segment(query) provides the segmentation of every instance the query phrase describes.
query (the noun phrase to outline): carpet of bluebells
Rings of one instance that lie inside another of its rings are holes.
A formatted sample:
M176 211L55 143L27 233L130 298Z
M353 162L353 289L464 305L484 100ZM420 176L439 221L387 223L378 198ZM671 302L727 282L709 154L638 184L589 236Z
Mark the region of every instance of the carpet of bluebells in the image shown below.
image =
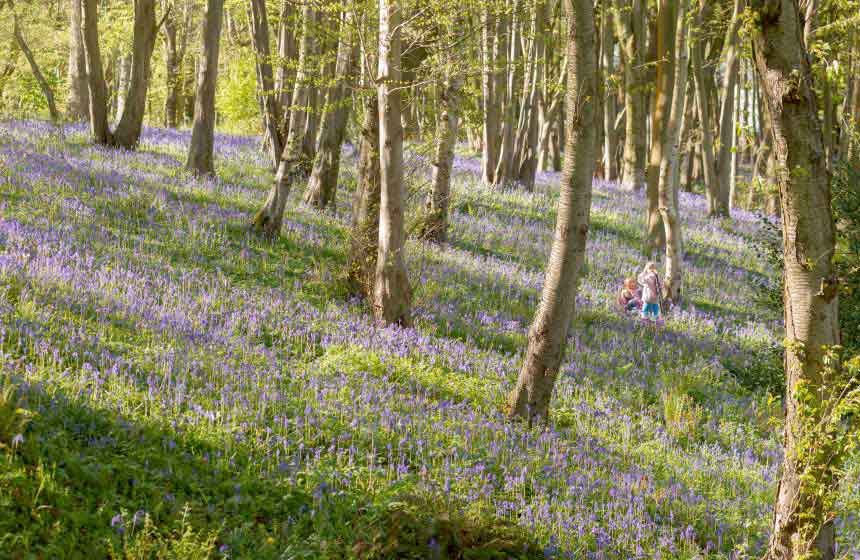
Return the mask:
M64 557L299 558L390 557L447 558L475 541L474 557L602 558L749 558L762 552L780 467L781 401L756 380L782 336L779 313L758 303L756 288L775 279L754 246L761 233L758 217L737 210L731 223L706 219L704 198L683 192L686 301L655 330L614 312L613 295L622 278L642 266L643 196L596 180L587 265L549 427L532 431L505 421L501 410L521 363L528 325L539 295L555 214L559 174L541 173L535 193L481 187L477 159L456 157L450 241L444 248L410 240L407 264L414 290L415 328L385 327L373 321L364 303L349 296L342 280L354 177L354 155L347 149L336 211L321 213L300 204L301 187L296 184L281 238L270 243L248 234L246 223L265 196L271 176L257 138L221 135L216 139L219 179L194 178L182 169L189 133L148 128L137 153L93 147L82 126L67 126L63 135L41 122L0 121L0 374L15 386L0 402L0 557ZM860 460L848 466L836 516L840 558L860 559ZM410 205L417 210L428 161L409 157Z

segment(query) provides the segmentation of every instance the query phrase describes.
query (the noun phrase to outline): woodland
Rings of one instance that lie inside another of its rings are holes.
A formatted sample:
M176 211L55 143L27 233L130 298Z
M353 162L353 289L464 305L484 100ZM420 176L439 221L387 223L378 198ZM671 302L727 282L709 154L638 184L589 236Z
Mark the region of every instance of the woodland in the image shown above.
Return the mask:
M0 0L0 558L501 559L677 559L860 560L860 0Z

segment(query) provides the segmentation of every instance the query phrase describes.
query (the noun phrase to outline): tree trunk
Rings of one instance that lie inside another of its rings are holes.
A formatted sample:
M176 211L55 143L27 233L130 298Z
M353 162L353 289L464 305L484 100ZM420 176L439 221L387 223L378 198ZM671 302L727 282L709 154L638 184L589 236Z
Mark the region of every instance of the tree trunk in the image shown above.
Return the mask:
M540 304L529 332L529 341L525 359L515 387L509 398L508 418L527 420L530 426L537 421L546 421L555 381L564 355L569 326L574 313L580 273L584 262L590 212L592 184L597 148L596 142L597 116L598 70L593 3L589 0L563 0L568 15L567 56L568 65L567 114L565 157L554 237Z
M528 192L534 189L538 159L539 128L538 109L543 105L542 92L544 77L545 43L544 38L546 23L546 15L545 4L541 1L537 1L534 8L534 34L533 45L534 57L532 63L532 69L531 90L528 97L527 125L525 137L519 156L520 165L518 175L518 180ZM522 111L527 111L525 106Z
M180 65L177 26L177 12L164 1L163 8L166 12L164 24L165 70L165 83L166 89L164 107L164 125L168 128L176 128L177 124L179 93L179 77Z
M285 138L284 146L279 165L279 172L285 179L305 173L309 165L303 154L303 144L307 128L309 83L312 74L311 63L314 47L313 33L316 15L312 5L308 3L303 10L303 31L298 61L298 65L290 109L288 132ZM280 167L285 167L282 174Z
M483 114L483 143L482 166L482 180L484 184L491 185L495 183L495 171L498 157L499 109L497 98L500 92L495 92L495 76L496 70L493 56L495 40L495 18L491 8L488 3L481 16L482 34L482 92Z
M411 295L404 259L405 243L404 218L403 134L401 115L401 49L400 0L379 0L380 24L378 74L380 164L380 202L379 247L374 288L374 312L377 317L389 324L409 325L411 321L410 313Z
M87 72L82 30L82 0L70 0L69 58L69 66L68 73L69 89L66 112L67 118L73 121L87 120L89 116L89 94Z
M687 32L686 15L687 0L680 0L677 12L675 48L676 58L672 102L666 129L666 149L663 154L659 172L658 193L659 211L661 215L665 232L665 277L663 287L663 298L677 305L680 301L682 278L681 245L680 223L676 199L678 185L675 179L681 150L681 139L680 130L684 113L688 60L687 55L686 36Z
M129 89L131 58L127 55L120 55L116 60L116 77L115 84L114 107L113 113L115 122L118 122L124 112Z
M660 0L657 18L657 30L654 38L657 50L655 88L651 126L651 142L649 162L646 173L647 220L647 252L650 254L665 249L665 231L659 207L659 174L664 152L667 148L667 123L671 109L674 62L674 17L677 10L678 0Z
M823 432L822 426L830 426L833 399L840 390L841 375L839 360L832 357L833 346L840 344L838 316L838 294L833 264L835 237L829 182L808 53L802 41L802 23L796 2L789 0L753 2L756 27L753 37L753 52L771 123L777 167L776 179L782 199L784 274L786 406L784 436L784 462L774 510L773 525L767 556L770 560L792 560L813 557L826 560L834 558L833 528L829 521L832 505L826 504L838 489L838 461L834 461L834 434Z
M256 67L257 84L263 110L263 128L266 135L270 158L273 168L277 168L283 147L279 129L280 117L271 61L269 27L265 0L250 0L250 17L252 36L252 43L256 57Z
M710 11L710 6L707 0L702 0L694 22L695 36L694 43L691 47L692 67L694 78L697 109L702 136L701 145L702 171L706 196L708 203L709 215L716 215L718 211L719 186L717 182L715 160L713 132L713 126L711 118L712 113L710 105L711 96L708 87L709 83L704 74L704 44L705 38L704 27L707 15Z
M134 19L133 46L130 79L128 85L128 89L123 91L125 104L118 124L114 133L114 143L119 147L130 149L136 148L140 139L146 108L147 95L151 71L151 60L156 37L158 31L155 16L155 0L135 0L134 5L135 14Z
M353 215L347 271L352 291L361 293L367 301L372 301L379 238L380 176L379 143L379 106L377 94L367 95L363 99L364 111L358 162L358 182L353 203Z
M110 146L113 142L113 136L109 128L108 115L108 96L99 44L98 19L98 0L82 0L83 6L83 19L82 23L90 102L89 108L91 132L95 143Z
M614 50L615 44L611 12L612 7L609 1L604 3L602 18L602 52L604 84L603 122L604 134L603 159L604 177L610 181L616 181L619 177L616 163L617 141L617 135L615 131L615 123L617 115L616 98L616 89L614 85Z
M298 47L294 30L295 8L290 0L284 0L279 18L278 47L279 62L276 79L276 88L282 118L286 118L289 113L292 95L292 82L295 73L291 68L298 56ZM285 126L283 123L279 123L283 136Z
M503 117L500 134L499 153L493 178L494 184L502 185L510 181L514 170L514 135L516 130L518 102L515 93L519 76L521 72L520 54L521 44L520 37L521 16L520 0L514 0L508 39L507 70L507 81L504 91L499 93L499 95L505 94Z
M191 139L186 167L193 172L203 175L214 175L214 155L215 95L217 80L220 39L222 25L224 0L207 0L207 7L203 30L202 62L199 69Z
M740 60L739 55L739 31L742 21L742 16L745 4L744 0L734 0L734 7L732 19L727 32L725 57L726 70L723 83L719 130L720 131L717 177L718 181L716 215L723 216L730 216L731 169L733 139L735 132L734 114L735 108L735 91L738 77Z
M14 5L10 2L10 6L13 12L13 33L19 48L24 55L29 65L34 77L40 88L47 104L51 120L56 125L61 125L61 117L57 109L53 91L45 78L37 62L24 37L19 25L17 17L14 11Z
M646 127L645 100L645 66L644 62L645 40L644 11L643 0L632 0L632 6L628 7L628 3L622 0L616 0L615 25L621 51L624 77L625 133L621 185L630 190L639 190L645 182Z
M451 174L459 122L460 92L464 81L456 72L453 52L449 48L446 69L446 78L440 87L439 102L440 110L431 184L431 188L425 203L425 218L422 235L425 239L439 243L447 241Z
M353 39L351 28L351 12L347 11L342 17L341 29L336 64L334 85L330 87L325 104L325 111L319 137L319 150L316 155L304 199L305 203L323 209L329 206L334 207L340 164L340 158L349 112L350 103L346 96L350 83L357 51L357 45Z

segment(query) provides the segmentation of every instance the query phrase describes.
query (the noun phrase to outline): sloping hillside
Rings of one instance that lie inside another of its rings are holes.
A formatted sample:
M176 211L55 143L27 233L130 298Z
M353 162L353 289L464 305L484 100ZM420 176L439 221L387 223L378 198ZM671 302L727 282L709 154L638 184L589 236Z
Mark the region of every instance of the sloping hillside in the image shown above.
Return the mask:
M296 185L282 237L272 244L248 235L245 227L271 180L255 138L218 136L219 181L194 179L181 168L189 134L148 129L138 153L89 146L82 128L69 127L63 140L43 122L0 122L0 371L15 378L17 396L0 401L0 419L28 417L0 434L0 512L0 556L92 557L91 550L148 558L156 553L240 558L447 557L470 553L569 558L734 558L754 556L766 540L780 460L781 405L762 389L773 370L773 347L781 337L779 317L757 303L754 286L771 280L753 242L761 237L757 217L738 211L730 224L706 220L703 198L684 193L681 200L686 250L686 305L655 330L621 317L611 307L620 279L641 267L642 201L635 195L596 181L588 262L566 364L557 387L551 428L539 433L505 422L500 409L518 370L551 239L558 175L540 174L538 192L492 191L479 185L473 160L458 157L450 245L442 248L416 242L409 244L408 264L417 304L415 329L384 328L373 322L363 304L347 296L342 281L354 162L346 158L336 217L304 208ZM839 520L840 554L860 556L860 468L847 473ZM416 190L427 172L423 158L412 158L409 177Z

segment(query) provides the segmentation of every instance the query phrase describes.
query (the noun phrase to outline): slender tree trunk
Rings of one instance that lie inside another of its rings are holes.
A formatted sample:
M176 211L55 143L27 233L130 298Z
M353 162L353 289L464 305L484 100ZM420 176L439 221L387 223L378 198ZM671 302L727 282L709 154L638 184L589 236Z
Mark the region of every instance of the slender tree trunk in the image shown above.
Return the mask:
M352 291L361 293L367 301L372 301L379 239L380 175L379 144L379 105L376 93L363 97L364 111L358 162L358 182L353 203L353 219L347 270Z
M405 244L404 213L403 139L400 80L401 76L401 9L400 0L379 0L379 14L380 18L378 76L380 164L380 194L379 248L374 289L374 311L376 316L387 323L410 325L411 289L409 285L404 258Z
M10 2L10 6L13 12L13 34L20 50L24 55L30 67L32 73L42 92L49 110L51 121L56 125L61 124L61 117L57 109L53 91L44 76L37 62L24 37L19 25L17 17L14 11L14 5Z
M712 115L710 104L711 97L709 92L708 85L704 72L704 51L705 43L704 26L710 10L708 0L702 0L694 22L695 36L694 43L691 48L692 66L694 77L697 107L702 137L701 142L702 170L706 196L708 203L709 215L713 216L718 214L719 187L716 176Z
M632 5L622 0L616 0L615 15L615 26L619 41L622 57L624 80L625 121L625 134L623 154L622 185L630 190L639 190L645 182L646 128L645 97L644 88L646 71L644 62L645 40L644 11L643 0L632 0Z
M283 148L279 127L280 119L279 111L271 61L269 27L265 0L250 0L250 17L252 36L252 42L256 57L256 66L257 85L263 108L263 123L269 149L269 154L273 167L277 168Z
M135 14L134 21L133 46L130 78L124 99L125 103L119 122L114 133L114 141L117 146L132 150L137 147L141 134L146 108L147 95L151 72L151 60L154 49L156 37L158 31L155 16L155 8L156 0L135 0L134 5Z
M498 157L499 109L497 98L500 92L495 92L495 61L493 57L495 42L495 18L491 7L487 4L482 14L482 91L483 113L483 143L482 166L482 180L485 185L495 184L495 171Z
M221 29L224 9L224 0L207 0L207 7L203 30L202 62L199 69L192 133L186 168L201 175L214 175L214 153L215 102Z
M340 158L349 112L349 101L346 96L353 72L354 61L357 53L357 45L353 39L351 28L351 12L345 12L342 19L335 74L335 83L329 89L323 121L319 136L319 149L315 157L314 164L306 190L304 202L322 209L329 206L334 207L340 164Z
M69 89L66 112L67 118L73 121L87 120L89 116L89 93L85 54L83 42L82 25L82 0L70 0L69 57L69 68L68 73Z
M515 94L518 76L521 72L520 53L521 46L520 35L521 17L520 0L514 1L508 40L507 71L507 81L504 91L498 95L506 94L500 137L499 154L493 179L496 185L501 185L510 181L513 174L513 163L515 159L514 148L514 135L516 131L517 115L517 99Z
M720 113L720 129L719 152L717 158L718 169L717 174L718 184L716 213L720 216L730 216L731 170L733 139L735 132L734 114L735 110L735 91L738 78L740 61L739 54L739 31L742 21L742 16L745 0L734 0L734 9L731 23L727 32L725 57L726 70L722 90L722 103Z
M838 461L833 460L833 434L823 434L841 380L840 363L830 355L834 346L840 344L838 313L838 293L833 264L835 237L830 190L817 103L813 89L809 55L802 41L802 24L797 2L789 0L752 3L756 24L753 36L753 48L757 69L771 122L778 171L776 177L782 201L784 273L786 408L784 435L784 462L774 510L773 525L767 558L773 560L792 560L804 558L832 559L835 554L830 508L825 502L838 488Z
M117 72L116 74L114 102L114 121L118 122L124 112L130 84L131 66L131 58L127 55L120 55L116 61L116 66Z
M165 64L165 82L166 88L164 108L164 125L168 128L176 128L177 122L179 95L179 80L180 64L177 25L178 15L173 7L165 0L162 5L166 14L163 26L164 30Z
M666 149L663 154L659 172L658 191L659 210L661 214L665 231L665 278L663 287L665 299L675 304L680 302L682 278L681 245L680 223L676 198L678 185L675 179L681 150L681 137L680 132L684 111L688 64L686 40L687 31L686 16L688 0L680 0L677 13L675 47L676 59L671 107L666 128Z
M298 46L294 30L295 8L290 0L283 0L279 19L278 48L279 61L276 80L276 89L278 93L278 101L283 119L288 115L292 96L291 83L295 74L291 67L298 57ZM284 133L286 127L282 122L278 124ZM282 133L283 138L286 134Z
M542 90L544 75L545 42L544 38L546 23L546 15L545 4L541 1L537 1L534 8L534 33L533 46L534 54L531 86L528 101L527 123L526 132L520 156L520 165L518 175L519 182L529 191L533 190L537 171L539 140L539 131L538 108L543 105ZM523 107L524 112L527 107Z
M509 398L509 418L525 419L531 426L534 422L546 421L555 381L564 355L568 331L574 311L579 279L584 260L590 213L592 184L597 150L596 134L597 124L596 104L599 81L593 4L591 0L563 0L568 14L567 57L568 64L567 115L565 158L555 232L540 304L529 332L528 350L515 387Z
M460 95L463 81L456 71L453 51L449 50L446 68L446 78L440 86L439 102L440 110L431 184L431 188L425 203L425 220L422 235L425 239L439 243L447 242L451 174L454 157L454 148L458 132Z
M604 142L603 151L603 159L604 175L607 180L614 181L618 179L618 172L616 164L617 138L615 131L615 123L617 115L616 98L616 89L613 84L614 76L614 52L615 44L611 11L612 9L611 2L604 2L602 17L602 53L605 90L603 108Z

